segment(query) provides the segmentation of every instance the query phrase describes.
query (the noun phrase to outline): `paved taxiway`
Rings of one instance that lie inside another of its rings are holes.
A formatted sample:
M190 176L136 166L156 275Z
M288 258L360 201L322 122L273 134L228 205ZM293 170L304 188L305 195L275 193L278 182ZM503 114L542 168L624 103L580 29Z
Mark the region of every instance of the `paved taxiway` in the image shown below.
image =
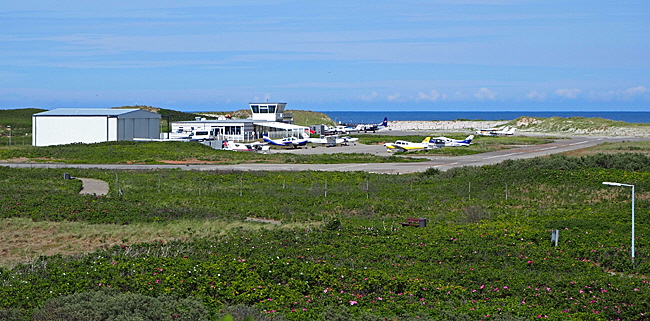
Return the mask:
M561 139L549 144L525 146L510 149L465 156L450 157L432 156L424 156L428 161L413 163L358 163L336 164L261 164L215 165L155 165L111 164L70 164L48 163L0 163L0 166L26 168L94 168L122 170L131 169L147 170L152 169L178 169L203 171L222 170L245 171L302 171L306 170L323 171L362 171L378 173L389 173L393 174L421 172L431 167L437 168L444 171L454 167L469 166L478 166L495 164L507 159L519 159L543 156L589 147L606 142L649 140L648 138L620 137L584 137L578 136L567 139ZM367 145L357 144L352 146L305 148L294 150L273 150L272 152L307 154L328 153L368 153L383 156L389 155L385 147L378 145Z

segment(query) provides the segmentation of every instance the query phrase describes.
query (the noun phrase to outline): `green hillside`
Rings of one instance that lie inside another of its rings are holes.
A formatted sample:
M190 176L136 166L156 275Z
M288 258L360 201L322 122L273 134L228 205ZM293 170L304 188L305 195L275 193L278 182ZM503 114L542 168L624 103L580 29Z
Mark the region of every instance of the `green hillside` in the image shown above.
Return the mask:
M306 126L324 124L330 126L336 126L336 123L330 117L323 113L310 111L294 110L288 110L293 113L294 124L299 125Z
M196 117L202 117L208 119L215 119L215 117L210 117L202 114L194 113L190 113L168 109L149 106L141 105L135 105L133 106L128 106L114 107L114 109L141 109L161 114L162 116L160 125L161 127L161 132L167 132L169 127L168 121L172 123L178 121L190 121L195 120Z

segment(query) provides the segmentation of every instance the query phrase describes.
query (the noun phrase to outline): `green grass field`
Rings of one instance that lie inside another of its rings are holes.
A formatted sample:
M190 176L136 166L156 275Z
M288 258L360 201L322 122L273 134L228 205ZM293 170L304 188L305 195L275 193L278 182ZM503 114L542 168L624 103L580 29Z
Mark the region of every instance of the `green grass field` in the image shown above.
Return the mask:
M287 153L274 153L268 154L236 152L213 149L197 142L142 142L120 141L89 144L73 144L41 147L23 146L15 146L0 147L0 159L9 160L45 162L90 163L151 164L173 163L196 164L235 164L256 162L273 163L322 163L326 164L334 163L418 162L422 159L395 156L385 157L368 154L346 153L314 155L299 155Z
M650 158L640 153L621 153L576 157L558 156L506 162L491 166L458 168L443 172L431 170L419 174L385 175L356 172L198 172L174 170L142 171L75 170L72 176L102 179L112 187L106 196L77 195L81 182L61 179L65 169L1 169L0 179L3 255L11 258L0 271L0 315L12 313L28 316L50 299L106 288L156 298L166 296L196 299L210 311L210 320L220 320L220 311L235 311L240 304L281 320L331 320L337 315L349 320L484 320L528 320L540 318L591 320L642 320L650 309L648 230L644 217L648 204ZM602 181L619 181L637 186L636 259L630 260L630 189L604 186ZM407 217L427 218L427 228L401 227ZM243 222L249 217L279 221L282 225ZM550 244L550 231L560 230L559 247Z

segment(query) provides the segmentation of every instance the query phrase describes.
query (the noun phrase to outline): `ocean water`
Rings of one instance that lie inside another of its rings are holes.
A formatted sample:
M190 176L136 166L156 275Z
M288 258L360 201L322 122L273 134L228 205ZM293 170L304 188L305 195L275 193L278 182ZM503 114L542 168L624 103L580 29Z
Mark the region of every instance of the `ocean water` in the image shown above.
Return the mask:
M512 112L438 112L416 111L388 112L371 112L349 111L325 111L324 113L337 122L353 124L368 124L381 123L384 117L388 117L388 121L419 121L452 120L462 119L473 120L502 120L507 121L516 119L523 116L548 118L553 117L560 117L565 118L572 117L601 118L632 123L650 123L650 112L582 112L578 111L574 112L536 112L532 111Z

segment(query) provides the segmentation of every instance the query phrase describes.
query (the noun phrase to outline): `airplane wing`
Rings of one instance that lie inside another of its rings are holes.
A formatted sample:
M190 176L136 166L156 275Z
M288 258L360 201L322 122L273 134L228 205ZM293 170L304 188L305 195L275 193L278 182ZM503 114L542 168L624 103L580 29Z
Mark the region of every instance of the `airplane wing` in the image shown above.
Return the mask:
M407 151L400 145L398 145L394 143L385 143L384 146L388 149L389 153L391 151L398 151L396 152Z

